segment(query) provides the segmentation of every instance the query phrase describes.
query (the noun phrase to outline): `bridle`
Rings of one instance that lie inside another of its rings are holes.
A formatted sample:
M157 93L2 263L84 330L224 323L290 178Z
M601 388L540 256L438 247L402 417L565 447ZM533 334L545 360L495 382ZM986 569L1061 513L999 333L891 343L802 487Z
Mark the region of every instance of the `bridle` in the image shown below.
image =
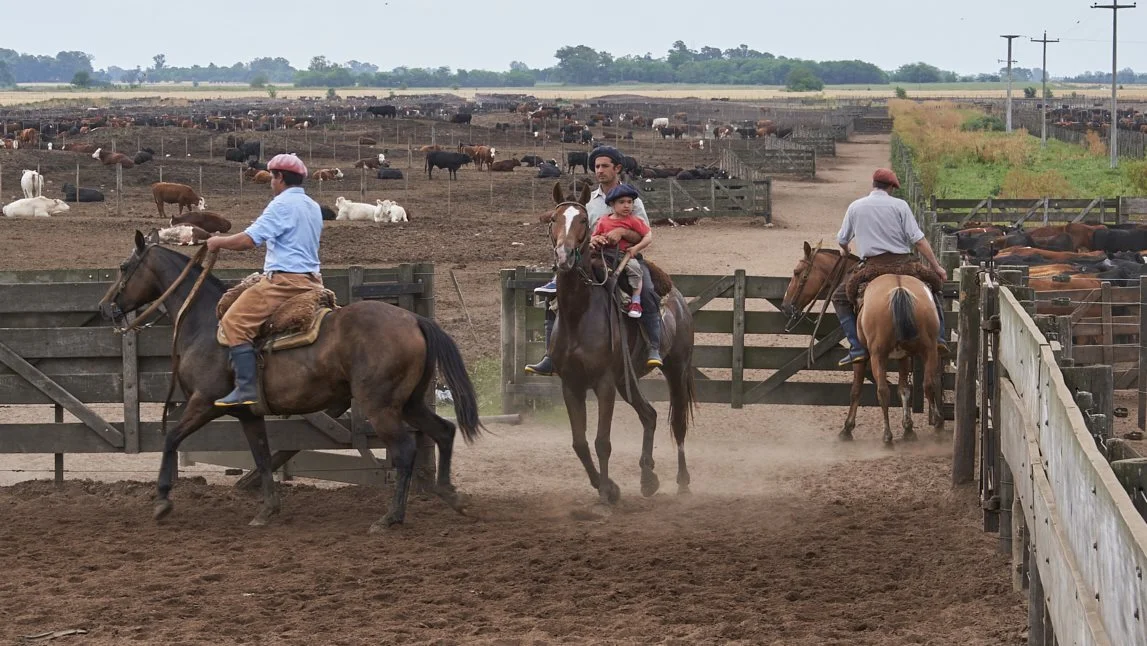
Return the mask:
M605 268L605 275L602 281L599 282L594 280L592 275L584 269L581 262L582 258L582 250L587 244L588 240L582 239L574 250L574 266L582 282L593 287L598 287L606 285L609 280L613 270L607 265ZM584 209L586 207L579 202L569 201L558 203L554 210L555 215L563 206ZM557 254L556 246L557 244L557 239L553 232L553 221L551 221L551 226L549 230L549 235L551 242L551 246L556 262ZM587 235L589 235L588 222L587 223Z
M824 300L816 327L819 328L819 321L827 310L828 298L838 285L843 276L847 261L847 256L840 254L828 275L828 279L802 310L793 313L783 331L790 332L805 321L809 316L818 300ZM802 293L815 267L815 258L823 251L819 242L817 246L805 260L806 267L799 278L794 298L799 298Z
M202 246L193 258L185 267L173 283L137 317L129 325L122 327L115 326L115 331L120 334L151 327L158 319L145 324L144 322L157 311L160 306L174 293L190 273L193 267L201 265L207 253L207 246ZM142 263L144 253L151 250L149 245L126 274L121 270L119 279L112 284L102 300L111 304L113 323L124 320L126 313L120 311L114 300L119 294ZM194 286L192 292L175 318L176 326L181 314L191 302L217 257L217 252L212 252L207 265Z

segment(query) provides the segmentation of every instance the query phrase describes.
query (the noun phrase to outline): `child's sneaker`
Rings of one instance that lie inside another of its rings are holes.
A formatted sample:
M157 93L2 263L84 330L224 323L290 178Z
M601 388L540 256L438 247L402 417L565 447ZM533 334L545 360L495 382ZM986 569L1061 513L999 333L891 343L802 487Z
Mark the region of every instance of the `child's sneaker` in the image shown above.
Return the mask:
M639 302L634 301L629 304L627 313L629 317L634 319L641 318L643 314L642 308Z

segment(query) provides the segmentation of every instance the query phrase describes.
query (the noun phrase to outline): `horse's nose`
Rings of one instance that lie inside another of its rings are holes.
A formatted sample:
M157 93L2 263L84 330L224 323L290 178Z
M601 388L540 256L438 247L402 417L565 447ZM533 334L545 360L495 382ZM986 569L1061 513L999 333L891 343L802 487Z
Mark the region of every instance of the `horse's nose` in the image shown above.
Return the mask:
M99 307L100 312L103 317L108 320L114 320L116 308L114 302L108 302L106 303L101 303Z
M792 317L795 309L791 304L786 303L782 303L780 307L781 312L788 317Z

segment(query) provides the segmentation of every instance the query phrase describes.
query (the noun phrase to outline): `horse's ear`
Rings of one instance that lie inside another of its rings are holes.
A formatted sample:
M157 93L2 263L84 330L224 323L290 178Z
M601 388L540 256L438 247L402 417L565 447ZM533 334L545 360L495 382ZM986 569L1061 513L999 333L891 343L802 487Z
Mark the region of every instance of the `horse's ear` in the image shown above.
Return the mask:
M557 205L565 201L563 191L562 193L561 185L560 181L555 183L553 191L553 197Z
M804 255L807 260L812 254L812 248L806 240L804 243Z
M139 230L135 230L135 245L138 251L142 252L146 246L146 241L144 236Z
M583 206L587 204L590 199L591 194L591 190L589 185L583 185L581 192L578 199L579 203L583 205Z

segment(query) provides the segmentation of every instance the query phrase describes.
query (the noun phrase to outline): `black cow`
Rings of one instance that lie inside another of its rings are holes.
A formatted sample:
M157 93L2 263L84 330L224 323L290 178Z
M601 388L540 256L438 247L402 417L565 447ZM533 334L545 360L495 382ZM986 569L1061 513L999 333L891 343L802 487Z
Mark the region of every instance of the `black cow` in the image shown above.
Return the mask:
M555 165L547 163L542 163L538 165L538 172L536 176L538 178L560 178L563 172Z
M139 165L151 160L152 160L154 152L149 148L145 148L137 152L133 159L134 164Z
M389 105L385 105L381 106L371 106L367 108L368 112L378 117L391 118L396 118L397 110L395 106Z
M403 179L403 174L401 170L388 168L379 168L377 175L377 179L392 180Z
M735 132L739 134L742 139L753 139L757 138L758 134L756 129L754 128L741 127L736 129Z
M622 163L623 171L627 173L631 176L640 176L642 169L638 162L634 157L628 156L623 156Z
M588 174L589 161L587 152L567 152L567 159L566 170L572 174L574 169L579 166L582 167L584 172Z
M593 135L590 130L586 129L581 132L580 138L580 142L583 144L592 145L593 141Z
M225 149L224 157L226 161L238 162L241 163L247 160L247 156L239 148L232 147Z
M452 123L459 124L470 124L472 119L472 114L465 113L454 114L451 120Z
M249 141L240 143L237 147L243 154L245 159L249 160L253 159L256 160L260 159L261 146L261 142L256 140L257 141Z
M325 205L320 205L320 208L323 220L335 220L338 214L331 208Z
M522 158L522 163L527 166L535 167L543 163L545 161L540 156L534 155L527 155Z
M103 194L97 189L80 187L78 202L101 202L105 199ZM77 202L76 187L72 184L66 182L63 186L64 198L65 202Z
M433 151L427 154L426 161L426 169L428 173L428 178L432 180L432 172L435 167L449 170L451 179L457 179L456 173L461 166L472 162L472 158L469 155L462 153L442 151Z
M255 160L248 160L248 167L257 170L267 170L267 166L266 163Z
M1093 246L1094 250L1103 250L1108 252L1129 251L1135 251L1147 249L1147 230L1137 229L1129 230L1107 229L1098 229L1094 231Z

